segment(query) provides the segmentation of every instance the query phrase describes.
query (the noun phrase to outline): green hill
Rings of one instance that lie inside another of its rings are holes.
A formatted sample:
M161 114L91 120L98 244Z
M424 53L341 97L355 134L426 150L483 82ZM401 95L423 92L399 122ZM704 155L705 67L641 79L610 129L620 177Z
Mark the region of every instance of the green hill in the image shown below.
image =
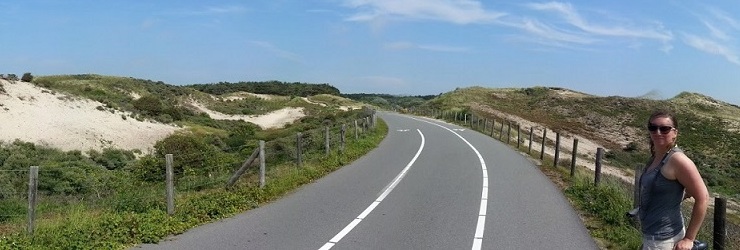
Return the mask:
M654 100L613 96L601 97L560 88L546 87L539 87L515 89L494 89L478 87L453 90L427 102L422 106L441 110L466 109L474 113L483 113L490 109L518 116L528 120L542 124L557 131L561 130L580 135L604 145L606 149L612 153L607 155L616 166L630 169L636 164L641 164L647 159L648 145L648 135L645 131L646 122L650 114L657 109L668 109L675 113L679 122L679 144L699 168L707 184L713 191L736 196L740 193L740 127L740 108L699 94L685 92L667 100ZM640 150L629 150L635 146Z

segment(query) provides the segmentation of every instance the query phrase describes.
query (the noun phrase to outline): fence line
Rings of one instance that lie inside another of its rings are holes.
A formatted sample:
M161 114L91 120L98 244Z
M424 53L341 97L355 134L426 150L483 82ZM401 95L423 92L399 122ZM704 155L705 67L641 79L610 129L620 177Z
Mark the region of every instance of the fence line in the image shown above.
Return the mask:
M713 229L713 249L723 250L725 246L725 241L728 233L725 226L726 222L726 199L719 197L715 197ZM597 148L595 159L594 185L598 185L601 181L601 163L604 153L604 148ZM573 143L571 159L571 170L570 175L573 176L575 171L577 155L578 138L573 138ZM555 149L553 166L557 168L559 159L560 147L560 133L556 131ZM542 140L540 154L540 161L544 160L545 148L547 141L547 128L543 128ZM504 143L503 134L504 121L502 119L498 140ZM506 144L511 145L510 139L511 137L511 122L508 122L509 128L507 135ZM530 127L530 140L529 153L531 153L531 144L533 140L533 127ZM633 202L639 201L637 188L633 188L634 193ZM637 166L635 173L635 178L634 185L638 184L637 180L640 166ZM494 139L495 122L494 118L490 136ZM473 126L473 121L471 117L471 121L470 127L474 130L477 128ZM485 125L483 130L479 130L485 135ZM463 113L462 116L467 118L468 114ZM519 150L519 142L517 142L517 150ZM466 119L463 125L468 125ZM445 117L442 119L451 120ZM459 120L454 119L455 123ZM479 117L471 115L473 117Z
M165 169L164 180L165 196L167 213L171 215L175 214L176 191L187 191L211 188L217 187L219 183L233 184L240 176L246 172L255 161L259 162L259 174L260 188L264 188L266 182L265 177L266 167L269 155L275 160L274 164L280 164L286 159L295 158L301 163L303 154L315 154L321 147L327 155L331 152L336 151L340 152L345 149L347 124L342 122L300 132L296 138L299 139L298 144L291 143L290 137L277 138L269 142L259 141L259 145L254 149L255 159L244 163L240 169L240 173L229 178L229 172L233 172L233 167L224 164L206 166L202 162L196 166L187 166L196 169L199 174L179 173L177 179L175 175L175 169L182 164L175 161L176 157L189 159L202 157L204 159L210 156L204 151L196 151L178 155L170 154L165 155ZM0 218L28 217L27 233L32 234L35 227L36 217L36 209L38 205L38 187L40 182L44 182L45 178L39 179L39 171L44 174L48 171L77 171L86 176L92 176L90 169L79 167L61 167L48 170L42 166L29 169L7 170L0 170L0 173L29 173L28 195L26 199L17 199L20 201L27 200L29 204L26 210L27 214L0 214ZM355 124L355 139L349 142L357 141L371 129L375 127L376 120L375 113L372 116L349 122ZM84 183L75 188L94 189L97 194L89 193L77 197L101 196L101 190L96 189L117 186L104 180L88 177ZM294 147L299 152L280 150L270 153L267 146L278 148L285 147ZM219 147L226 152L234 149L243 150L254 145L243 145L238 147ZM116 190L103 190L105 198L116 194ZM20 195L26 192L4 192L6 196L13 194ZM140 200L149 199L146 197L132 197L129 199ZM214 175L206 174L202 173L214 171ZM180 181L187 180L192 177L189 181Z

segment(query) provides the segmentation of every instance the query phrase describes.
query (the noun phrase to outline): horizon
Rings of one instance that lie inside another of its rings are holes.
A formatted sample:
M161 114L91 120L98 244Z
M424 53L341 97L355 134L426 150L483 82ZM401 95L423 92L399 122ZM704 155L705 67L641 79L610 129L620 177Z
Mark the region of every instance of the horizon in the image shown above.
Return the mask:
M0 60L0 74L31 72L35 76L53 75L94 74L148 79L174 85L204 84L222 82L278 81L330 84L344 93L376 93L417 96L434 95L472 86L492 88L560 87L597 96L639 97L648 94L667 100L683 92L697 93L735 105L740 102L740 49L737 42L740 37L740 4L730 1L696 3L662 0L645 3L597 3L586 1L554 1L506 2L434 0L422 1L383 0L239 1L208 1L147 2L74 0L69 1L37 0L0 2L0 29L13 36L0 41L5 60Z

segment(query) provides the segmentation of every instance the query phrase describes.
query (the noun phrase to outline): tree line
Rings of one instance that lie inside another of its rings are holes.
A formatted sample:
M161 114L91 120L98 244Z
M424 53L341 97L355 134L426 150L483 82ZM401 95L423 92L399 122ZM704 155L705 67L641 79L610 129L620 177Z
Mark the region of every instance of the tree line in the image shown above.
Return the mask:
M375 94L357 93L355 94L343 94L340 96L347 98L357 101L362 102L368 103L380 107L391 109L404 109L408 108L419 107L427 101L433 99L439 95L426 95L408 96L404 96L385 94Z
M20 80L26 82L31 82L33 79L33 77L31 73L27 72L26 73L25 72L19 80L18 76L15 74L0 74L0 79L12 81L16 81Z
M254 82L246 82L242 81L236 83L222 82L207 84L201 84L187 85L184 87L189 87L199 91L215 95L219 95L237 92L247 92L259 94L263 94L287 96L297 96L306 97L321 94L340 95L340 91L337 88L325 83L321 84L315 84L296 82L291 83L276 81Z

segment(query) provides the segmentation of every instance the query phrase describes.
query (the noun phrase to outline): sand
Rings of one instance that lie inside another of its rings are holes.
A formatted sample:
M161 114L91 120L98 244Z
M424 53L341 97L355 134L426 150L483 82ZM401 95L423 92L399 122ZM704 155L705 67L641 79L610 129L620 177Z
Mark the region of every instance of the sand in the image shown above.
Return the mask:
M164 124L152 121L138 121L130 117L132 113L103 108L105 104L77 96L71 96L42 88L26 82L0 80L4 93L0 92L0 142L7 143L19 140L61 149L66 151L77 150L84 152L91 150L101 150L108 147L130 150L141 150L143 154L150 152L156 142L183 128L170 124ZM231 116L218 113L200 106L201 111L208 113L213 119L239 119L254 123L265 129L281 127L304 116L302 108L286 108L261 116Z

